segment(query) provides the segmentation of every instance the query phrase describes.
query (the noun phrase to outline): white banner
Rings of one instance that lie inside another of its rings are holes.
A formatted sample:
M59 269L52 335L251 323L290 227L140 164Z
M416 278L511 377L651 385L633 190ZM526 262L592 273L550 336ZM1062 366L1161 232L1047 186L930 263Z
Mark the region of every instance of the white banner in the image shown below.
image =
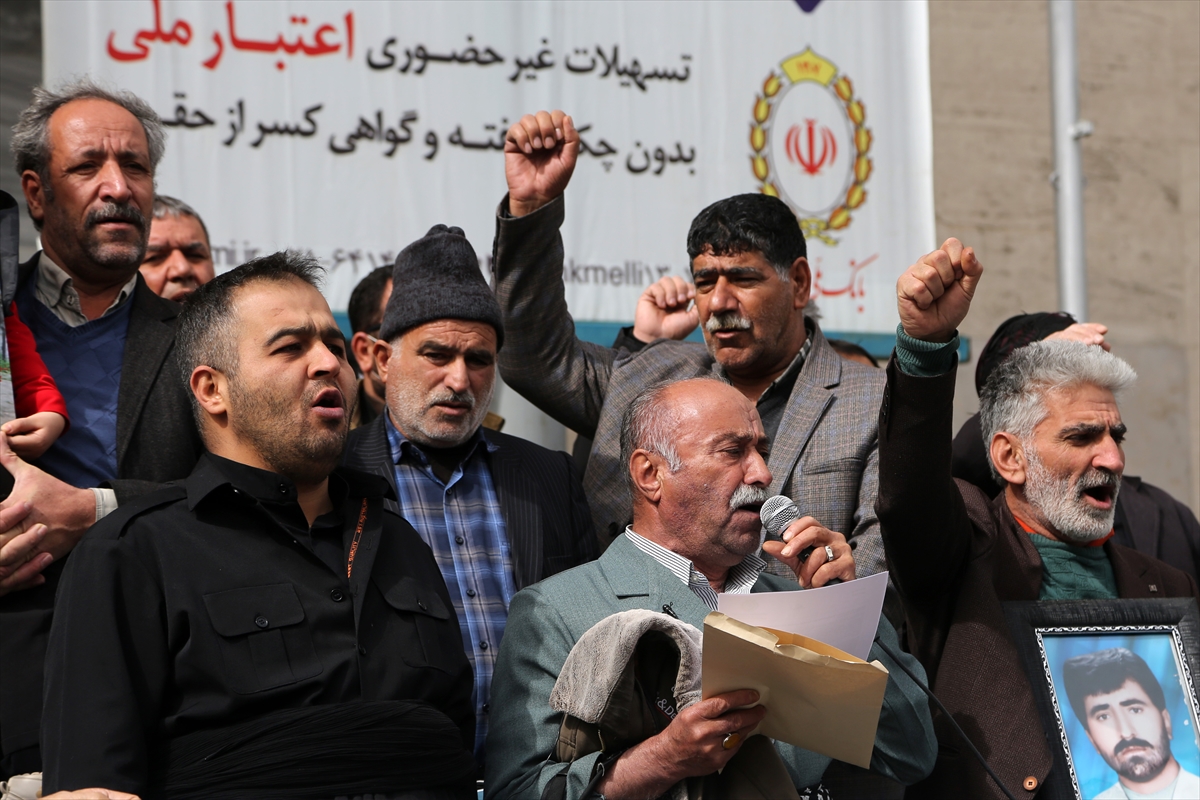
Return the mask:
M566 200L567 299L577 320L628 321L641 290L666 273L687 274L686 232L695 213L717 199L741 192L776 192L795 210L805 229L825 328L844 331L887 332L895 328L894 283L900 271L934 244L927 6L924 1L764 0L760 2L373 2L369 0L227 0L43 0L46 81L51 85L85 73L146 98L171 127L157 188L196 207L209 226L219 271L283 247L313 251L331 270L325 291L334 309L343 308L358 280L438 222L463 227L488 270L496 204L505 193L502 150L504 130L524 112L560 107L573 115L585 145Z

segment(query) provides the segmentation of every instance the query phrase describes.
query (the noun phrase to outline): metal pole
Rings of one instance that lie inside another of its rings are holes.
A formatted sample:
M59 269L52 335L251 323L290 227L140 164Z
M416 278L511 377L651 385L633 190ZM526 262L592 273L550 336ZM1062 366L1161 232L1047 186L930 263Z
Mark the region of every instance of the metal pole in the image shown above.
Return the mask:
M1088 320L1086 266L1083 209L1083 181L1079 139L1092 133L1092 124L1078 119L1078 88L1074 0L1048 0L1050 31L1055 172L1052 178L1056 191L1058 286L1060 308L1082 322Z

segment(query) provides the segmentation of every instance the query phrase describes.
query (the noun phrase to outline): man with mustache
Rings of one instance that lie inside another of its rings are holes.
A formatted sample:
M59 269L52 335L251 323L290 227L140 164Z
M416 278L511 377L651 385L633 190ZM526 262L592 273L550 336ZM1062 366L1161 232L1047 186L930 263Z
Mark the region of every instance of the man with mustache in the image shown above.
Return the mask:
M1122 477L1122 490L1117 499L1114 521L1114 541L1170 564L1186 572L1196 580L1200 580L1200 522L1191 509L1160 488L1126 472ZM1001 323L979 352L974 381L977 393L981 391L993 369L1016 349L1033 341L1059 339L1072 340L1111 349L1105 338L1108 327L1099 323L1076 323L1071 315L1061 312L1035 312L1016 315ZM977 486L992 498L1004 489L993 477L981 433L979 414L974 414L965 421L954 438L953 475Z
M84 79L55 91L38 88L14 129L11 144L30 216L41 233L42 250L21 266L16 304L67 404L73 425L40 459L28 464L14 455L0 436L0 464L12 474L15 488L0 507L0 737L0 777L37 770L44 653L54 594L64 559L91 524L155 484L186 477L202 448L174 362L174 326L179 306L155 295L140 276L154 197L154 174L164 149L164 131L155 112L134 94L106 90Z
M564 299L561 225L564 219L564 195L581 147L571 118L558 111L526 115L509 130L505 148L508 194L498 209L493 281L510 341L499 362L504 380L549 415L595 442L583 477L598 534L607 542L621 534L629 520L630 498L618 444L621 415L637 392L661 380L714 375L730 383L756 405L771 445L772 493L789 495L807 517L846 535L853 548L859 577L886 568L874 510L877 481L877 411L884 384L881 372L842 359L828 345L817 321L806 316L812 286L805 242L794 214L780 199L758 194L737 195L709 205L694 219L686 241L695 291L695 313L688 311L686 301L672 305L640 303L638 332L650 337L669 337L680 326L703 325L706 345L663 338L625 348L602 347L578 340ZM786 578L792 572L768 557L769 570Z
M717 773L734 757L766 712L754 690L733 691L677 709L675 696L648 697L658 732L622 750L602 725L599 734L602 750L578 752L569 760L554 755L564 746L587 738L567 736L562 714L551 707L551 694L573 646L594 626L617 612L639 609L665 613L698 628L709 611L717 608L717 593L793 591L796 581L813 586L856 577L853 553L843 535L814 524L790 532L789 542L766 542L765 549L794 571L792 581L763 572L759 511L773 477L767 465L768 441L754 403L720 379L707 377L653 386L639 393L626 409L620 434L622 461L628 465L625 480L632 493L632 523L598 560L544 581L516 595L493 683L497 702L489 729L486 781L490 798L553 798L572 800L595 796L583 790L592 781L597 794L612 800L666 796L679 781ZM927 702L898 666L875 644L869 657L885 664L890 674L871 764L871 770L906 785L926 776L936 753ZM831 759L781 743L776 756L766 747L769 762L784 761L783 782L765 795L775 800L818 785ZM878 637L898 653L898 639L887 618L880 616ZM801 561L798 554L809 545L834 557ZM657 691L661 684L644 682L654 667L648 666L634 695ZM631 703L623 691L605 706L620 709ZM921 667L907 654L904 663L918 675Z
M325 797L381 793L434 800L473 797L471 676L450 599L432 555L409 524L383 506L390 487L378 477L340 468L355 385L344 337L316 285L322 271L313 259L290 251L255 259L199 288L180 315L179 358L207 450L186 480L128 503L95 526L72 555L62 579L47 658L44 738L47 790L102 786L146 796L178 796L182 786L207 787L226 796L251 797L263 786L280 796Z
M159 296L181 303L200 286L213 279L215 274L211 246L206 226L196 211L187 204L173 197L158 194L154 200L153 215L145 258L139 269L148 286Z
M888 385L879 414L880 446L879 517L892 577L905 605L908 648L925 666L936 694L964 728L1014 797L1035 798L1055 763L1028 681L1005 620L1002 604L1008 601L1196 597L1196 584L1186 573L1112 541L1113 515L1125 462L1121 445L1126 432L1117 398L1137 377L1128 364L1100 347L1073 341L1041 341L1017 349L991 373L980 396L983 438L993 472L1006 488L992 501L978 487L951 478L953 402L958 325L965 316L983 270L972 249L953 238L906 270L897 283L899 317L896 352L887 370ZM942 716L935 722L941 747L933 775L908 791L908 798L962 796L999 798L1004 796Z
M1097 796L1095 800L1124 800L1146 796L1160 797L1168 800L1200 797L1200 777L1183 769L1172 753L1173 724L1160 683L1143 659L1126 648L1112 648L1068 659L1063 666L1063 682L1073 710L1097 751L1118 775L1118 782ZM1188 732L1185 719L1183 739L1194 738L1194 733Z
M480 271L475 252L460 228L438 225L400 252L394 267L391 291L372 356L385 385L386 413L351 433L345 464L386 477L398 500L387 505L411 522L435 554L461 625L462 642L475 670L476 760L484 763L484 736L493 706L490 689L493 666L505 628L509 604L515 592L539 580L595 558L599 553L583 491L569 455L482 427L495 389L495 361L505 336L499 308Z

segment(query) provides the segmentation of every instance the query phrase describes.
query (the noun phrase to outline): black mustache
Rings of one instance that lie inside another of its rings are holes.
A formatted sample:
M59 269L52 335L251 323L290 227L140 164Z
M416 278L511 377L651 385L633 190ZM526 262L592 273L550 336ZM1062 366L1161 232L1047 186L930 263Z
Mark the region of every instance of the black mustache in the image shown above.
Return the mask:
M144 231L146 222L145 217L137 207L129 204L106 203L103 207L90 211L86 217L85 222L88 229L107 222L124 222L132 224Z
M1147 749L1154 749L1150 743L1140 739L1134 738L1135 739L1124 740L1120 741L1114 748L1113 753L1113 757L1117 756L1126 749L1133 747L1139 747Z

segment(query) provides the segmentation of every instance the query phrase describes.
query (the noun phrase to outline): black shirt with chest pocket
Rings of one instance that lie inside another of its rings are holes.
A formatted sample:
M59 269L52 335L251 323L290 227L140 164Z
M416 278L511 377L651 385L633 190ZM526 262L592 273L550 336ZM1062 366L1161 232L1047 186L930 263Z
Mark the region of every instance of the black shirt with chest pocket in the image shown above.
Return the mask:
M90 785L141 792L163 738L221 726L281 709L376 700L421 700L446 714L461 729L464 747L473 747L472 677L453 608L430 550L406 521L382 507L390 487L378 477L339 468L330 478L329 491L334 509L308 526L290 480L206 453L186 481L123 506L92 528L72 554L59 589L47 660L42 744L47 792ZM346 564L361 516L362 525L349 578Z

